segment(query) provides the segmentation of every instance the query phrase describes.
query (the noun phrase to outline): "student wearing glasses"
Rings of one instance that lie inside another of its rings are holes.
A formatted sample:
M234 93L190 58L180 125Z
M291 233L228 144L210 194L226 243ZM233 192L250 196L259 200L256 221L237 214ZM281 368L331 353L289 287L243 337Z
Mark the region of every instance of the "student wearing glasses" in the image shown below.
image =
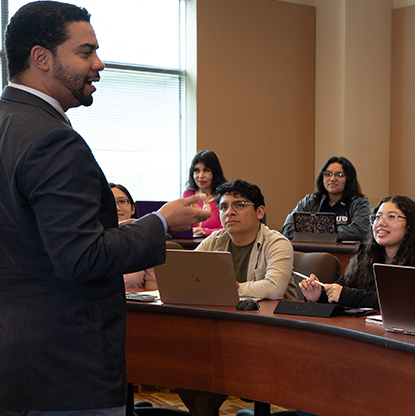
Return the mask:
M127 220L138 218L134 201L130 193L123 185L110 183L110 187L113 193L117 207L118 221L119 227L130 222ZM148 269L123 275L125 287L127 289L136 288L157 289L156 276L153 268Z
M379 309L373 271L373 263L393 264L411 266L415 266L415 202L406 196L393 195L382 199L374 209L370 219L372 226L372 232L365 244L361 245L358 252L351 260L344 275L335 283L325 285L324 289L317 283L318 279L313 273L309 281L303 280L299 285L307 301L336 303L349 307L368 307Z
M357 178L356 170L351 162L344 157L332 157L325 162L317 176L316 185L317 192L309 194L299 201L294 210L287 216L282 229L282 234L291 239L294 235L294 212L332 212L336 214L337 230L339 241L365 241L370 229L369 216L371 213L371 207L369 202L362 193Z
M259 187L238 178L229 183L224 183L216 189L216 197L220 219L223 226L222 230L214 232L199 245L196 250L209 251L231 251L240 296L271 299L296 298L295 285L292 277L293 257L293 251L291 243L280 232L269 229L263 222L265 211L265 205L264 198ZM217 416L221 405L227 396L222 394L190 390L176 389L192 416Z

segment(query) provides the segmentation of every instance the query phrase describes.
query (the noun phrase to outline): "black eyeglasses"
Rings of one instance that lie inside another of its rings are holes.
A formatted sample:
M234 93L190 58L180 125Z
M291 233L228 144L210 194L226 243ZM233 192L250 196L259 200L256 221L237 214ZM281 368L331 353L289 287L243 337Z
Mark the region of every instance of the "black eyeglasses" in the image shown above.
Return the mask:
M255 204L250 202L242 201L233 201L230 205L226 203L221 203L218 208L221 214L222 214L226 213L229 209L230 206L235 212L239 212L246 206L250 205L254 206Z

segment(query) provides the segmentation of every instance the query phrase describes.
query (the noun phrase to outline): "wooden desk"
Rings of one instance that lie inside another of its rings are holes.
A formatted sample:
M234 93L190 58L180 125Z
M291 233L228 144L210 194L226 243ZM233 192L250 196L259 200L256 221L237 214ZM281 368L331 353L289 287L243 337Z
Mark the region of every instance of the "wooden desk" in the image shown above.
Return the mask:
M361 244L344 244L340 242L336 243L321 243L299 242L291 242L295 251L306 252L327 252L332 254L338 258L340 262L341 270L342 275L348 264L350 259L357 251L360 245Z
M210 308L128 303L126 352L129 382L214 391L310 412L323 416L412 415L413 411L412 395L415 382L415 336L385 333L382 326L366 324L364 317L356 318L346 317L324 318L300 317L273 314L277 301L262 301L260 311L241 312L225 307Z

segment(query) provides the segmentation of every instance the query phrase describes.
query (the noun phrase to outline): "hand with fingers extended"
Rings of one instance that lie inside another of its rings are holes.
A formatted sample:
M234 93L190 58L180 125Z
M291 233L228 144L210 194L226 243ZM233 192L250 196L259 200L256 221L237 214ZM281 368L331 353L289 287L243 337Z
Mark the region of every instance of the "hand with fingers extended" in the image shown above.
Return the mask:
M197 204L204 201L206 197L205 193L185 198L179 199L168 203L164 205L158 211L166 220L168 228L167 232L178 232L191 229L195 223L202 222L208 219L211 215L211 209L209 204L202 208L196 205Z

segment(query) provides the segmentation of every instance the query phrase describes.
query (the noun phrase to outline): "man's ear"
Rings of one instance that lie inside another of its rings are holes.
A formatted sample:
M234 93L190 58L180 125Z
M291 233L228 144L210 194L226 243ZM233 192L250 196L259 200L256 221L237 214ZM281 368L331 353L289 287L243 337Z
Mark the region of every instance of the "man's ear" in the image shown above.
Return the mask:
M262 205L258 207L256 213L257 213L257 217L260 222L264 217L265 213L265 206Z
M49 50L41 46L37 45L32 48L31 53L31 60L33 64L34 65L40 69L44 71L45 71L49 70L50 58L50 54Z

